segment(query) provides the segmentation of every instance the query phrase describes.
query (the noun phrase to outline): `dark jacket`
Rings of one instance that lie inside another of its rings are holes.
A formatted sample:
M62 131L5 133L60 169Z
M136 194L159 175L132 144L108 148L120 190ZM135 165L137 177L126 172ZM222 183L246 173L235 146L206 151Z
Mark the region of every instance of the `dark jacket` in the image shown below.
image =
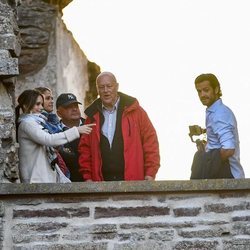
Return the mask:
M82 176L79 171L79 165L78 160L79 156L78 149L79 140L81 139L77 139L60 147L59 152L61 155L66 164L66 165L70 172L70 180L73 182L82 182L83 180ZM83 125L85 121L82 117L81 120L81 121ZM68 129L67 127L63 127L63 129L64 131Z
M212 150L207 152L203 151L200 150L195 153L191 169L191 175L190 179L210 179L229 178L233 178L232 173L231 175L230 165L228 160L224 161L221 159L220 150L221 149L214 149Z

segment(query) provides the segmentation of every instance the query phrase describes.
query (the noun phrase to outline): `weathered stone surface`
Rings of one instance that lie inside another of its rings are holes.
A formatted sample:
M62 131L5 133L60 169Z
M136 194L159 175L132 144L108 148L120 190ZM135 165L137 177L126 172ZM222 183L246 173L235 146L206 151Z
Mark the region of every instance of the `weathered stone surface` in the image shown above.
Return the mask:
M95 219L100 218L117 217L130 216L135 217L133 216L144 217L162 215L168 215L170 209L167 207L162 207L146 206L144 207L125 207L121 208L109 207L106 208L98 207L95 208Z
M103 242L97 243L88 242L86 243L79 243L71 244L67 243L63 244L49 244L51 245L45 244L33 244L32 247L23 245L18 245L13 247L14 250L77 250L81 249L88 250L107 250L108 244L107 242Z
M113 249L116 250L151 250L171 250L172 248L172 247L166 244L155 242L148 241L146 242L133 242L125 243L115 244Z
M197 230L199 229L193 230L195 229L190 230L184 229L186 230L180 230L178 233L181 237L186 238L207 238L220 237L225 235L229 235L230 233L231 232L227 229L223 228L216 228L216 227L212 229L203 229Z
M178 250L187 250L185 249L194 250L201 250L199 249L206 250L217 250L218 242L216 241L204 241L197 240L193 241L181 241L176 244L173 248L173 249Z
M250 189L250 179L230 179L221 180L216 180L205 181L200 180L199 190L197 191L196 181L156 181L152 182L136 181L131 181L127 182L123 181L111 182L85 182L81 183L55 184L52 183L48 184L24 184L26 183L18 184L9 184L5 183L0 185L0 196L9 195L35 195L38 199L38 195L49 194L58 194L63 195L63 198L69 198L70 200L72 194L77 195L88 194L85 198L89 198L94 193L99 198L101 194L106 200L108 195L112 194L112 198L119 193L119 195L123 194L127 196L130 193L137 192L154 194L165 193L165 195L176 191L176 195L184 192L192 192L198 195L202 192L207 191L212 194L217 193L221 190L225 190L232 191L235 187L235 191L248 190ZM216 181L216 192L212 187ZM211 210L206 202L206 206ZM248 199L250 199L249 195Z
M45 233L54 233L61 229L62 229L68 226L68 224L64 222L63 223L53 222L36 223L27 221L27 223L21 223L14 225L12 229L14 233L15 234L19 232L22 232L22 234L28 234Z
M179 228L194 227L195 223L189 222L175 222L177 221L170 223L149 223L133 224L135 223L127 224L122 224L121 223L120 228L125 229L144 229L163 228L167 228L165 229L172 228Z
M227 213L232 211L241 210L246 210L247 208L247 203L243 202L239 203L241 204L235 205L227 205L223 203L211 204L209 204L205 205L205 211L208 212L223 213Z
M118 234L118 237L119 241L123 241L136 242L145 241L146 239L146 237L145 232L132 232L130 233L124 233Z
M44 209L38 210L40 209L30 210L21 210L23 209L13 211L13 218L23 218L42 217L66 217L68 218L73 216L74 217L88 217L89 215L89 208L85 207L80 207L82 208L71 208L51 209Z
M28 27L26 28L22 28L20 32L20 33L22 37L22 48L38 48L42 46L43 45L47 45L49 41L50 34L49 31L43 30L38 29L40 28L32 27Z
M65 7L71 2L74 0L42 0L45 2L55 5L59 6L60 10L61 10Z
M177 208L173 209L174 214L176 217L187 216L197 216L200 212L201 208L199 207L195 207L191 208Z
M19 56L21 51L21 46L20 42L19 37L14 34L7 34L5 35L0 35L0 48L3 49L9 50L14 52L16 56Z
M96 224L89 228L89 231L92 233L112 233L117 232L117 225L115 224Z
M232 230L232 235L250 235L250 226L249 222L238 222L234 224Z
M4 216L4 212L5 210L3 202L0 202L0 217L3 217Z
M167 230L163 231L155 232L150 232L149 237L150 240L153 240L157 242L162 242L169 241L173 240L174 236L174 230Z
M88 77L89 87L87 91L86 92L85 100L84 101L85 107L89 106L97 97L98 95L96 87L96 78L97 76L101 71L100 67L95 63L93 62L88 61L87 67L88 71Z
M58 185L50 184L30 184L31 190L36 186L42 186L41 193L9 194L1 195L4 210L3 221L3 240L4 246L10 245L9 249L120 249L162 249L187 249L192 250L209 249L248 249L250 238L250 227L248 221L241 219L249 215L249 210L238 210L237 204L243 204L247 205L250 200L250 194L243 197L235 195L226 199L220 197L220 191L190 191L186 193L182 190L169 192L168 181L159 183L159 191L139 191L144 182L133 182L138 189L124 194L126 199L113 199L113 196L123 196L119 191L124 182L104 183L76 183L62 186L59 193ZM183 217L175 216L173 209L178 208L191 208L187 201L192 194L193 198L193 208L201 208L197 217ZM235 210L222 213L207 213L203 208L209 204L229 204ZM89 217L81 217L71 212L80 208L89 208ZM96 208L106 208L105 217L95 218ZM165 196L165 203L156 200L160 192ZM134 199L142 194L150 198L146 200ZM78 198L93 197L93 201L85 201ZM60 203L60 197L64 197L65 202L69 198L69 203ZM169 209L169 214L162 214L163 208ZM92 192L86 193L87 186L92 187ZM184 197L183 199L173 200L174 196ZM138 209L142 213L151 211L138 217ZM105 187L113 188L108 192L104 192ZM95 193L98 186L103 192ZM106 198L95 200L94 196ZM161 189L160 185L165 186L165 192ZM107 211L111 212L110 216L106 216ZM16 217L16 213L24 214ZM226 192L224 186L221 192ZM112 211L115 211L115 216L112 216ZM53 199L58 201L49 203ZM239 217L239 221L232 220ZM241 188L236 192L242 192ZM202 199L202 196L210 198ZM39 216L35 215L38 210ZM22 188L23 184L18 185ZM69 212L70 216L66 217ZM128 199L131 195L131 200Z
M250 239L247 239L241 238L239 239L234 239L226 241L223 241L223 250L249 250L250 248Z
M19 75L18 63L18 59L16 58L8 58L10 59L6 59L2 61L0 61L0 76L8 76L8 77L17 75L18 73Z
M22 4L18 8L18 24L20 28L20 32L22 40L22 49L21 54L19 60L19 65L20 73L25 75L28 74L33 74L37 72L43 68L47 62L49 41L50 37L50 33L53 32L56 13L56 7L53 6L42 1L36 1L22 1Z
M13 235L13 243L18 244L22 243L22 244L26 243L41 242L47 242L51 243L56 242L59 240L60 236L60 234L44 234L40 234L26 235L21 233L19 234Z
M237 216L233 216L232 219L234 221L250 221L250 215L235 215Z

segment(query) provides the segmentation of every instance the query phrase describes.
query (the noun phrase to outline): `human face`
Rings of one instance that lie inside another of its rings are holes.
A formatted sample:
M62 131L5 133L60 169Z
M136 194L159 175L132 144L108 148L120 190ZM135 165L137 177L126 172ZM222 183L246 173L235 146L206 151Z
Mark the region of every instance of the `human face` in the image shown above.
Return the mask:
M43 100L42 96L39 95L37 98L35 105L33 107L30 112L34 114L38 113L42 113L41 112L43 108Z
M44 98L44 110L48 112L52 112L53 110L53 106L54 102L53 99L52 92L47 90L47 92L46 90L43 94Z
M63 123L71 122L75 121L79 121L80 123L80 119L81 115L78 103L73 103L64 107L62 106L58 107L57 112L58 116L61 118Z
M219 90L217 86L214 90L212 87L209 81L207 80L204 81L199 83L196 83L196 89L198 93L199 98L203 105L207 106L208 107L212 105L215 101L219 99L218 92L219 94Z
M111 109L113 108L117 100L118 94L117 96L118 88L118 84L114 78L111 76L113 75L105 74L98 78L98 80L96 84L98 93L103 104L106 108Z

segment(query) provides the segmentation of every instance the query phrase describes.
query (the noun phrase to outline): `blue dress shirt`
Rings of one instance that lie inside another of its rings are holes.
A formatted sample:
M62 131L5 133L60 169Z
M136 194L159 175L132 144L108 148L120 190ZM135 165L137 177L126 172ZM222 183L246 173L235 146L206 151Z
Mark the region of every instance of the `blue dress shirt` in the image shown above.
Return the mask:
M236 119L233 113L227 106L223 104L221 99L216 100L211 106L206 109L206 122L207 138L206 151L213 149L223 148L224 149L235 149L234 155L229 158L230 167L232 175L236 178L243 178L245 177L243 169L240 163L240 156L239 139Z

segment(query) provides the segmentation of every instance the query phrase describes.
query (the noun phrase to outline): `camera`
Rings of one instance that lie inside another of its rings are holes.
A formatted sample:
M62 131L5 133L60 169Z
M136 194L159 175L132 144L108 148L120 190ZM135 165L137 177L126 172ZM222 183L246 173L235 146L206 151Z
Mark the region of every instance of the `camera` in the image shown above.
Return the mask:
M189 128L189 135L191 139L192 142L196 142L193 140L193 136L198 136L206 133L206 129L202 128L198 125L190 125Z
M189 135L194 136L194 135L198 136L202 134L206 133L206 129L201 128L199 125L192 125L190 126L189 127Z
M201 151L205 151L205 147L206 141L203 137L203 139L196 139L194 142L193 137L194 136L199 136L203 134L205 138L206 131L207 130L202 128L198 125L192 125L190 126L189 127L189 135L191 139L192 142L196 143L197 149Z

